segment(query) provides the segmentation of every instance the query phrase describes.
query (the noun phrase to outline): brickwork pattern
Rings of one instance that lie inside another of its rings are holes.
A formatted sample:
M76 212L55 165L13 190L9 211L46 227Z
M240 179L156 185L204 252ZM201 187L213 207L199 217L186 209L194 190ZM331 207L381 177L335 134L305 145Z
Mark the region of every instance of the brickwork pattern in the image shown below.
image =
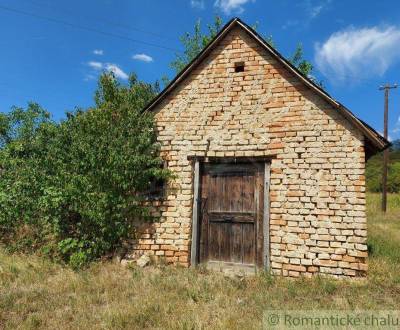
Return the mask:
M187 156L204 156L208 148L208 157L237 157L274 156L271 163L270 204L270 238L271 268L273 273L290 277L307 276L320 273L343 277L364 276L367 270L367 235L365 205L365 164L364 137L330 105L291 73L243 30L235 28L214 48L204 61L157 106L155 114L162 156L176 176L169 186L166 199L155 206L162 216L158 222L140 226L138 239L133 242L133 256L146 253L162 257L169 263L179 263L188 267L190 256L193 186L193 167ZM235 73L234 62L245 62L245 71Z

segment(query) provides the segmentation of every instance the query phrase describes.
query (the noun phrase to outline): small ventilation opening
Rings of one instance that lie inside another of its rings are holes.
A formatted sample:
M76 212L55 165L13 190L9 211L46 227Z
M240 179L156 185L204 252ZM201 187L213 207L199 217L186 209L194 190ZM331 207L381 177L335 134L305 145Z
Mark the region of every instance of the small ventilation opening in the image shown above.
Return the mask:
M235 72L244 72L244 62L238 62L236 63L235 64Z

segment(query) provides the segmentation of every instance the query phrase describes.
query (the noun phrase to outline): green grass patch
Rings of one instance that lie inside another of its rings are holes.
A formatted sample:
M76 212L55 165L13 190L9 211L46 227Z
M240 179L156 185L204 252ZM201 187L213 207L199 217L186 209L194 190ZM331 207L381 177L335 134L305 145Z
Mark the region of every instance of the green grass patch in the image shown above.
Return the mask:
M389 210L385 216L380 211L380 196L368 194L368 222L370 255L368 278L364 280L336 280L322 277L293 279L280 278L261 273L254 277L230 278L202 269L197 270L163 266L141 269L134 267L124 268L112 262L100 262L78 272L38 257L10 254L0 250L0 329L132 329L155 328L193 329L212 328L220 329L235 328L260 329L263 312L268 309L371 309L375 310L396 309L400 306L400 262L399 258L400 244L400 195L389 195Z

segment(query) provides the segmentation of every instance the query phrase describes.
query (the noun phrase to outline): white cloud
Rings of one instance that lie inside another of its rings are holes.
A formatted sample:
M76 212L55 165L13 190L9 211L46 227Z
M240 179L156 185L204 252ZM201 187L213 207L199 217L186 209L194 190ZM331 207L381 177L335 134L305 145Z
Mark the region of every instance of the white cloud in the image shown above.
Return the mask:
M88 65L92 68L94 69L101 70L103 67L103 63L95 61L90 61L89 63L88 61Z
M297 20L288 20L287 22L282 25L282 29L284 29L285 30L296 26L299 25L300 22Z
M114 73L115 77L125 80L126 80L129 78L128 74L123 71L118 65L110 63L106 63L105 65L105 69L110 72Z
M393 26L385 27L375 27L368 28L358 28L351 27L344 30L333 33L323 44L316 44L316 50L315 61L319 70L326 76L331 78L334 82L348 80L355 80L355 81L375 75L382 76L386 71L400 56L400 29Z
M308 0L304 2L304 5L308 14L310 19L313 19L319 16L328 6L331 2L333 0L326 0L318 1Z
M317 6L312 8L310 14L312 19L313 18L314 18L318 16L321 12L324 6L323 5L319 5Z
M250 2L255 2L255 0L216 0L214 4L214 6L219 8L227 15L228 15L234 12L238 14L242 13L244 10L243 6L247 3Z
M322 13L328 9L330 4L333 0L305 0L300 2L296 3L296 6L305 12L304 18L303 16L301 20L296 19L295 21L291 19L287 21L282 25L282 29L284 30L292 28L303 29L309 27L310 23Z
M202 9L206 8L205 7L205 5L204 0L191 0L190 3L193 8Z
M104 51L100 49L95 49L94 51L93 49L93 54L96 55L102 56L104 53Z
M324 1L318 5L314 6L310 8L310 14L311 18L315 18L320 15L323 10L325 10L325 9L331 1L329 0L325 1Z
M397 121L393 130L391 131L396 134L399 133L400 133L400 115Z
M132 56L132 59L141 61L146 62L148 63L153 61L153 58L151 56L144 54L136 54Z
M86 74L84 78L84 81L88 81L95 80L96 78L96 76L92 74Z
M89 61L91 62L88 62L88 66L89 66L95 70L100 71L98 70L103 70L114 73L115 77L125 80L129 78L128 74L123 71L117 64L109 63L105 63L93 61Z

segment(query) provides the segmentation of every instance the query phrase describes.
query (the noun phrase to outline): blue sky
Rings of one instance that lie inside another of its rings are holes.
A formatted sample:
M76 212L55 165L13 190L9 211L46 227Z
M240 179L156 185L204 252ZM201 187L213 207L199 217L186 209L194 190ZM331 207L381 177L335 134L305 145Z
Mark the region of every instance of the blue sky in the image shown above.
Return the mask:
M316 65L315 75L322 80L328 92L376 129L382 132L383 112L383 93L377 88L384 83L400 83L400 2L393 0L372 1L358 0L306 0L302 1L286 0L175 0L165 1L101 0L69 1L53 0L0 0L0 111L8 111L12 105L25 106L28 101L36 101L53 114L55 119L63 118L65 111L73 110L76 106L87 107L91 105L98 75L103 70L113 70L123 83L130 72L135 72L141 80L153 82L165 75L174 76L168 66L177 51L182 50L178 37L185 32L192 31L196 20L201 19L204 26L212 22L215 14L221 15L225 22L236 15L250 25L258 22L258 31L265 35L272 35L277 47L285 56L290 56L298 42L303 43L306 58ZM392 139L400 138L400 88L391 91L389 134Z

